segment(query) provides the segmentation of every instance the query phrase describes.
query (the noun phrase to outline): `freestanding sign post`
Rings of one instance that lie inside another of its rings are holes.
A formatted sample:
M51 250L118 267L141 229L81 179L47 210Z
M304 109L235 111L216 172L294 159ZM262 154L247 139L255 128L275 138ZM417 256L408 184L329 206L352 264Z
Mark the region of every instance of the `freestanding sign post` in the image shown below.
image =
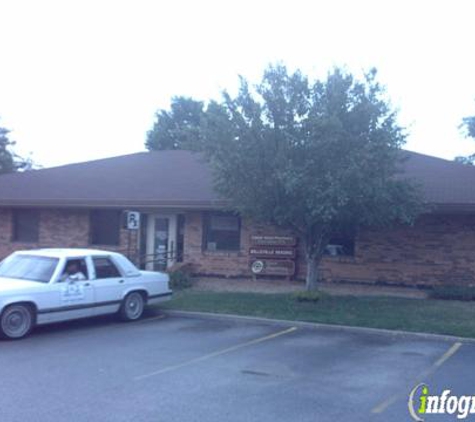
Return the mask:
M253 246L249 249L250 263L250 269L254 278L267 275L272 276L283 276L289 279L295 274L296 268L295 262L296 258L296 250L297 238L293 236L263 235L251 235L251 243Z
M122 227L127 230L127 257L133 261L137 261L138 257L138 246L134 248L136 252L134 254L135 258L131 257L132 243L132 234L134 231L136 235L134 237L138 243L138 232L140 228L140 212L136 211L127 211L129 210L123 212L123 223Z

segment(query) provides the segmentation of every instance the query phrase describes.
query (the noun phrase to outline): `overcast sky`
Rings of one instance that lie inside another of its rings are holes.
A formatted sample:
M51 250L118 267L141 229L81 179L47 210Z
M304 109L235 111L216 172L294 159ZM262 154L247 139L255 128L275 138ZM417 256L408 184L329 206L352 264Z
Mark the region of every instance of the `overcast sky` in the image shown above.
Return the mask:
M400 109L400 123L410 128L407 149L450 159L457 155L475 153L475 141L463 138L458 127L463 116L475 115L475 53L474 0L428 1L383 0L311 1L287 0L191 1L49 0L0 0L0 126L11 129L11 138L17 141L17 151L23 154L32 153L32 157L39 165L50 166L143 151L146 131L151 128L156 110L169 107L171 95L186 95L201 99L218 98L222 89L235 90L239 73L257 82L268 63L281 61L291 69L300 68L310 76L322 77L334 65L344 66L357 73L374 66L379 70L379 81L386 85L392 103Z

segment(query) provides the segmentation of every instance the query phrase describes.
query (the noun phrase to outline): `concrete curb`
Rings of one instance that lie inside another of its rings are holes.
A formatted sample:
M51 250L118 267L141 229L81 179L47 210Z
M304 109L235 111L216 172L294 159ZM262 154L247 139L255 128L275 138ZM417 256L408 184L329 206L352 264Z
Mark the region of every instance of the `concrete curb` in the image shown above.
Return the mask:
M370 334L375 334L396 337L405 337L428 340L454 342L471 343L475 343L475 339L448 335L444 335L428 333L412 332L375 328L360 327L341 325L337 325L299 321L294 321L264 318L260 317L245 316L230 314L223 314L204 312L167 310L162 310L166 315L190 318L210 319L226 321L235 321L253 323L260 323L268 325L281 326L289 327L294 326L303 328L316 329L323 331L340 331L353 333Z

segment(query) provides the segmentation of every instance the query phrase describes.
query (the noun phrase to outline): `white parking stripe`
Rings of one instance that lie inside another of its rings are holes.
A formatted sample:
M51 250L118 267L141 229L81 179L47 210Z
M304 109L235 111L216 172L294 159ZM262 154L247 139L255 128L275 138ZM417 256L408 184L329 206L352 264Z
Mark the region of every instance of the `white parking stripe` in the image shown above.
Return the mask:
M421 381L434 374L442 365L444 363L452 356L457 352L462 345L462 342L456 342L430 367L425 371L420 374L416 377L416 381L414 381L413 385L417 385L423 381ZM372 411L373 414L379 414L384 412L387 408L393 404L399 399L404 397L408 397L409 393L405 392L400 394L395 394L373 408Z
M259 338L242 343L220 350L183 362L182 363L170 366L145 374L134 378L135 381L139 381L148 378L161 374L175 370L200 362L228 353L235 351L239 349L273 339L280 336L288 334L297 330L297 327L292 327L285 330L281 331Z

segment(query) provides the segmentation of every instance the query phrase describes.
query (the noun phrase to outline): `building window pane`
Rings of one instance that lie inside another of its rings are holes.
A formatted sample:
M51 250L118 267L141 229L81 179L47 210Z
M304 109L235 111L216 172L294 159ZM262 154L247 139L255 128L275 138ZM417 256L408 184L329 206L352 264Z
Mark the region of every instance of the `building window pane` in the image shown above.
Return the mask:
M36 210L15 210L13 213L13 241L30 242L38 242L39 238L39 212Z
M120 223L121 211L96 210L91 212L90 217L90 228L91 238L90 243L93 245L119 245L120 241Z
M328 256L354 256L355 245L355 241L354 237L335 237L330 239L329 243L325 249L324 254Z
M204 221L204 249L211 251L218 251L222 250L233 251L240 249L240 217L230 214L214 213L212 214L206 214Z

